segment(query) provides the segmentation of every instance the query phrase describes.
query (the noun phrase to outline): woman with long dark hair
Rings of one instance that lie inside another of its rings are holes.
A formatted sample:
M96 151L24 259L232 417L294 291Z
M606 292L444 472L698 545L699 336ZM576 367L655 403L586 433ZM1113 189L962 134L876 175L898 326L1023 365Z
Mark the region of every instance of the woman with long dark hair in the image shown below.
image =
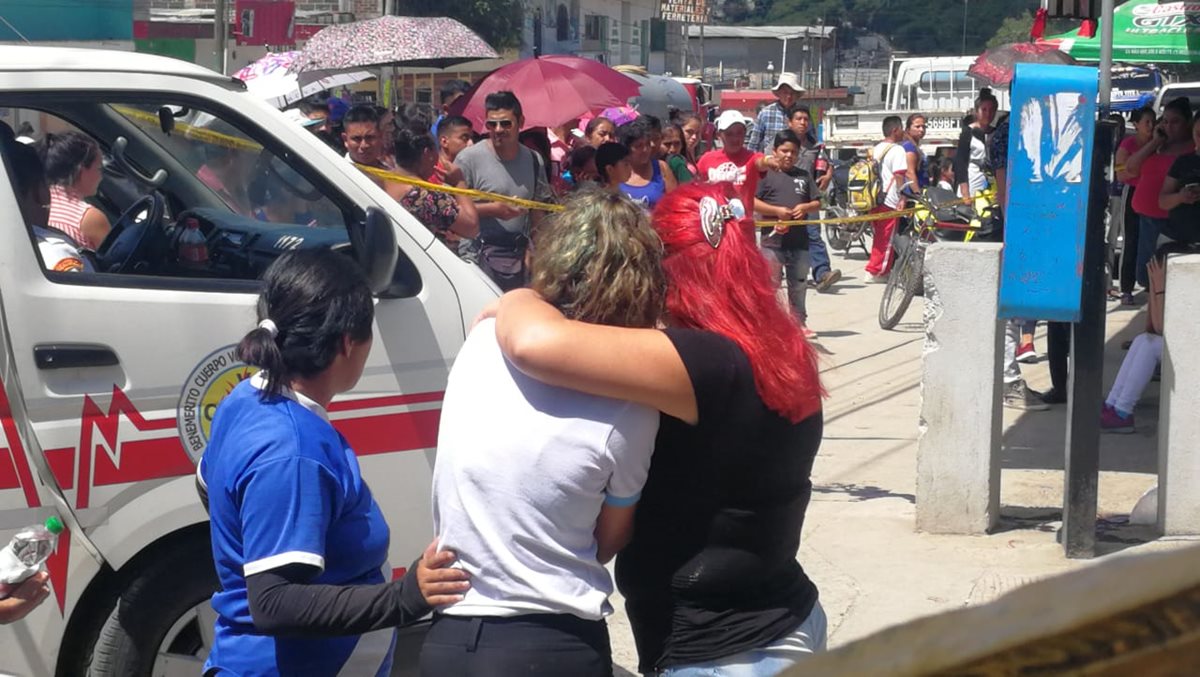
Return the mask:
M479 228L478 214L474 203L465 196L431 191L427 189L397 181L387 181L384 186L386 192L412 214L440 240L448 244L450 235L469 239L477 236ZM432 175L439 159L437 144L424 126L416 124L404 124L395 131L392 143L397 174L421 180Z
M965 199L974 197L989 187L990 183L988 176L989 163L987 138L998 110L998 101L989 88L981 88L975 101L972 122L963 125L954 159L954 173L958 183L957 190L960 197Z
M791 314L776 301L776 288L740 204L727 199L721 186L692 183L666 195L651 218L664 247L667 286L665 329L608 327L571 320L530 289L507 293L498 303L497 334L503 352L517 369L546 383L651 406L662 412L649 478L640 498L631 543L617 556L617 583L626 600L642 671L667 675L722 674L731 666L751 664L763 674L775 674L825 644L826 624L816 588L795 559L812 486L809 474L822 437L821 390L815 354Z
M77 242L90 249L97 250L111 229L111 224L104 212L85 201L96 195L102 178L102 154L98 145L92 138L79 132L71 131L57 134L47 132L39 147L51 193L49 226L65 233Z
M205 666L205 675L292 674L389 674L397 626L417 621L436 605L459 601L468 575L457 569L432 569L454 560L449 552L436 553L432 543L404 577L390 582L388 524L364 481L354 451L330 422L327 410L334 396L353 388L361 376L372 343L373 299L362 271L351 258L325 249L285 253L268 268L257 307L259 323L238 345L239 359L262 370L236 387L218 408L198 476L209 507L213 554L221 587L211 602L217 614L214 644Z

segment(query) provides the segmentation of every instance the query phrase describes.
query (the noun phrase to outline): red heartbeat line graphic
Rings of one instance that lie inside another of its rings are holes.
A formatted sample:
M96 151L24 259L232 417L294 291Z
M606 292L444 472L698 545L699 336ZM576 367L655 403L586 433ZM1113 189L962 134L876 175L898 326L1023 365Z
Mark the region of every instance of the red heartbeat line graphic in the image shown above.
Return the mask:
M75 509L89 508L92 487L184 476L194 473L195 467L177 435L145 440L119 441L119 428L122 415L140 432L172 430L176 427L176 418L146 419L123 391L114 386L107 414L89 394L84 396L78 447L47 449L44 456L62 491L76 490ZM401 452L435 447L441 410L430 409L337 420L333 422L359 456ZM41 505L22 441L17 429L6 392L0 382L0 421L9 445L8 449L0 448L0 490L22 488L28 506L33 509ZM440 402L444 395L442 391L335 402L329 409L333 413L356 411L378 408ZM69 528L59 537L57 549L46 564L60 613L65 612L65 597L71 540ZM112 452L111 456L101 444L101 440Z

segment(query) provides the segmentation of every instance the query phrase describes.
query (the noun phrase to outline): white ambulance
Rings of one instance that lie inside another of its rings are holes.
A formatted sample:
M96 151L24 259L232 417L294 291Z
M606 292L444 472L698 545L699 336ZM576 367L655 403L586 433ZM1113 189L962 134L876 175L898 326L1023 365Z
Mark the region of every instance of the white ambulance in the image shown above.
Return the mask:
M460 260L376 185L309 132L246 92L241 82L179 60L110 51L14 46L0 48L0 120L18 130L29 122L35 137L77 131L96 140L104 154L104 178L93 202L116 225L96 257L97 272L58 272L45 262L14 197L11 161L0 180L0 401L0 543L18 528L59 514L68 526L49 565L51 598L24 620L0 629L0 672L21 675L198 675L211 642L213 615L208 600L216 585L205 514L192 479L217 402L249 372L235 357L234 345L254 323L258 278L281 251L325 246L355 257L367 271L377 298L374 346L359 387L331 405L332 420L352 444L393 532L389 559L397 566L410 563L431 539L430 479L446 374L474 315L498 293L477 268ZM201 265L179 258L180 234L190 226L203 231L208 257Z

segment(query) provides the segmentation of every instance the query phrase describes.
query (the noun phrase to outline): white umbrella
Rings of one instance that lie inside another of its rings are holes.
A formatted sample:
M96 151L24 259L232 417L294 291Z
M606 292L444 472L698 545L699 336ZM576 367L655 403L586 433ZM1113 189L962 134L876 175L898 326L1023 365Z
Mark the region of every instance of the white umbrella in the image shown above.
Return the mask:
M248 90L279 108L283 108L290 104L306 97L331 88L352 84L374 77L371 72L364 70L324 74L319 72L306 73L305 83L301 87L298 75L289 71L299 55L299 51L268 54L240 70L233 76L245 82Z
M282 73L278 72L262 76L246 81L247 90L281 109L295 102L312 95L333 88L353 84L375 76L366 70L327 75L300 87L297 74Z

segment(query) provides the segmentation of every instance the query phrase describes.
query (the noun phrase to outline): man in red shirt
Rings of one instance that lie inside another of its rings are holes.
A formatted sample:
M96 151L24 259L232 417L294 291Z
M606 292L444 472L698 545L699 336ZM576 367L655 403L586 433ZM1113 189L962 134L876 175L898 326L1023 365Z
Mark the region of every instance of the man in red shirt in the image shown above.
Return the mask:
M716 120L717 134L724 147L705 153L697 163L700 178L711 183L727 182L731 185L727 191L729 198L739 197L749 214L754 208L754 198L759 180L767 170L779 168L777 160L751 151L745 147L747 127L752 121L735 110L725 110Z

